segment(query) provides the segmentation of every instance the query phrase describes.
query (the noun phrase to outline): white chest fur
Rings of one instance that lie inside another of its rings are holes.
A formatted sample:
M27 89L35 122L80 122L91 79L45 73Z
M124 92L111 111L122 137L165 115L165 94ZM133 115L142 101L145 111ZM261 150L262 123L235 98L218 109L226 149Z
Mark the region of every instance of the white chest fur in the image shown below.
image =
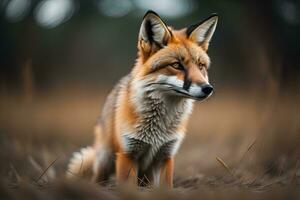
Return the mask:
M177 130L178 126L182 120L190 114L192 109L193 101L189 99L180 99L176 97L161 98L161 96L155 95L153 93L145 94L139 100L139 104L138 111L141 117L140 118L133 129L135 131L122 134L124 150L135 157L142 164L141 168L146 168L155 161L158 161L167 156L175 155L184 137L184 133L178 133Z

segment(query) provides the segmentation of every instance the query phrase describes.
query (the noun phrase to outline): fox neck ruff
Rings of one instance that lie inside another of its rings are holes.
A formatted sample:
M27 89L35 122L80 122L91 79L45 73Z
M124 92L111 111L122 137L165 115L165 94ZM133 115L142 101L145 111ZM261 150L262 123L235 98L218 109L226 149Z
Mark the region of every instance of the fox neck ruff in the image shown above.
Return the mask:
M192 111L193 104L193 100L180 97L166 95L145 81L138 82L134 82L131 86L130 100L136 112L140 116L135 124L134 131L125 133L122 134L125 150L128 153L134 156L136 160L140 161L142 169L146 169L152 162L159 161L169 156L175 155L184 137L184 132L179 132L178 127L182 121L186 119Z

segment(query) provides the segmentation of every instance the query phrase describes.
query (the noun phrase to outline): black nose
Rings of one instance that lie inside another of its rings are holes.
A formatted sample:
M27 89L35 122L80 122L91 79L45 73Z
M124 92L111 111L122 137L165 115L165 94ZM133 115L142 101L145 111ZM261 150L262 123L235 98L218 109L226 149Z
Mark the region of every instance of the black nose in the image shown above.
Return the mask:
M206 96L207 94L207 96L211 94L213 90L213 87L210 85L208 84L206 84L202 86L202 91Z

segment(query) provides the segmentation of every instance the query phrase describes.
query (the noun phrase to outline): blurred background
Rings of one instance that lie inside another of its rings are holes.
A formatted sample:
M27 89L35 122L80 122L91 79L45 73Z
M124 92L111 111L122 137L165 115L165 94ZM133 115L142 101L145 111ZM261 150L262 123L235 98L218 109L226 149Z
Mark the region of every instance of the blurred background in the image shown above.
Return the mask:
M68 159L73 151L93 143L93 128L106 96L116 82L130 71L134 64L137 53L137 37L143 15L149 9L156 11L168 25L178 29L186 27L207 17L212 13L219 13L219 23L208 52L212 61L209 75L216 92L210 99L202 103L197 103L189 125L187 136L176 162L177 188L189 177L199 180L204 177L223 177L232 174L264 185L264 180L275 179L299 184L300 134L299 99L300 83L299 79L300 27L300 2L296 0L252 1L153 0L0 0L0 149L1 166L0 175L9 181L23 177L34 181L52 161L57 160L46 174L56 177L64 172Z

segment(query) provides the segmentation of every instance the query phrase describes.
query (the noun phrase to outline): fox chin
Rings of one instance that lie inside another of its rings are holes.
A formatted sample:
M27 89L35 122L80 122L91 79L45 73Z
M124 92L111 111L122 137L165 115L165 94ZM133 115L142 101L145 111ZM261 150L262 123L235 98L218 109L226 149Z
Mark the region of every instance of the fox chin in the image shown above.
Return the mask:
M138 37L138 55L136 63L131 72L119 81L108 96L100 117L95 127L95 140L93 145L74 153L68 166L67 177L72 178L87 178L95 182L105 182L115 173L117 183L132 182L138 185L151 185L158 186L162 185L173 186L174 158L185 136L186 128L195 101L201 101L212 95L213 88L208 79L208 71L210 64L210 59L207 53L208 47L217 25L218 17L215 13L201 22L179 30L175 30L167 25L154 11L148 11L143 18Z

